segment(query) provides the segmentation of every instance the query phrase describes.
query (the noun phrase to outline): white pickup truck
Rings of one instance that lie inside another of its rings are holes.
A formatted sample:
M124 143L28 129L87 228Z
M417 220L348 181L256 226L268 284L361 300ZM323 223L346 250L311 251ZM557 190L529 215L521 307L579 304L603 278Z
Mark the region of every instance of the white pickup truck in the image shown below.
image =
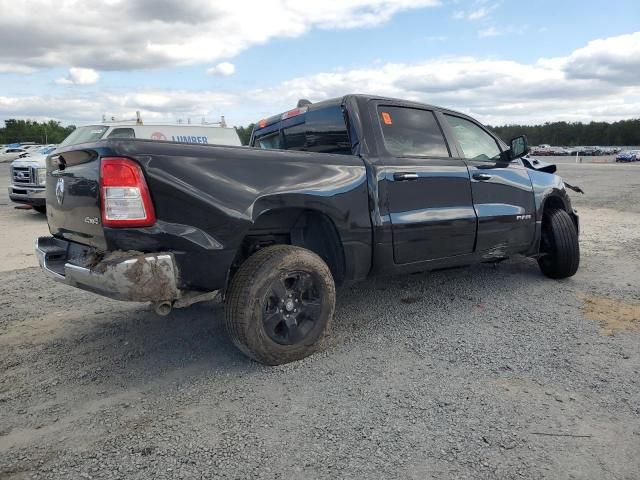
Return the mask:
M58 147L64 147L85 143L95 142L101 139L145 139L185 143L228 145L240 146L241 142L235 128L231 128L208 125L152 125L113 123L103 123L94 125L80 127L73 131ZM45 213L45 190L46 158L56 149L52 148L44 148L25 157L14 160L11 165L11 183L8 188L10 198L13 202L30 205L39 212Z

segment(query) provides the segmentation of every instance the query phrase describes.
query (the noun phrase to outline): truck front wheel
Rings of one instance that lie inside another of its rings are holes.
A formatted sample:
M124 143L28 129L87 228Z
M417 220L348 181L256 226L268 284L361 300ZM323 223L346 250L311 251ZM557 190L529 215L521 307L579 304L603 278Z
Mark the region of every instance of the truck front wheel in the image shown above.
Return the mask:
M246 260L233 277L227 296L225 315L227 330L233 342L243 353L259 362L270 365L284 364L307 357L322 347L333 317L335 308L335 287L333 277L327 264L316 254L303 248L286 245L276 245L261 249Z
M541 271L548 277L558 279L569 277L575 274L579 265L580 255L577 229L568 213L560 209L552 209L544 213L540 251L542 255L538 260Z

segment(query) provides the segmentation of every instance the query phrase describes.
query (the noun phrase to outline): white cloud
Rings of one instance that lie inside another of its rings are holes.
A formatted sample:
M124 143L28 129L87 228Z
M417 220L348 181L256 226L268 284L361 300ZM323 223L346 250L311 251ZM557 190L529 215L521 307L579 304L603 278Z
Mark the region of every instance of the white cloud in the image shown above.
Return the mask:
M61 120L65 123L82 124L98 122L103 115L120 119L135 118L135 112L140 111L145 121L172 121L191 118L197 121L202 117L216 121L220 115L233 113L237 104L242 102L233 95L218 92L206 91L160 90L147 90L122 93L116 92L92 93L77 93L75 89L73 95L57 95L12 97L0 95L0 118L28 118L40 120L51 119Z
M80 0L0 0L0 11L12 13L0 17L0 63L40 67L63 67L72 66L102 70L124 70L210 63L229 58L254 45L262 44L274 38L297 37L314 28L341 29L368 27L386 22L397 12L438 5L440 0L280 0L161 0L112 0L103 2ZM34 11L47 22L34 21Z
M144 118L152 121L191 117L197 121L200 117L215 118L224 113L231 124L241 125L292 108L301 97L316 101L358 92L403 98L447 107L468 113L488 124L527 123L561 120L573 121L612 120L640 117L640 86L637 75L623 75L624 70L637 73L640 62L640 33L595 41L562 57L543 59L530 63L492 58L472 57L445 57L413 63L373 63L370 67L319 73L287 80L275 85L234 94L215 91L169 90L151 90L89 94L74 89L67 96L49 97L0 97L0 118L24 117L39 118L45 117L77 122L97 121L103 113L129 119L137 109L141 111Z
M23 74L27 74L31 73L35 71L35 69L24 65L14 64L8 64L0 63L0 74L4 73Z
M522 35L526 33L529 28L528 24L524 24L517 27L509 26L503 26L499 27L491 26L478 30L478 38L484 38L497 37L507 35Z
M490 18L492 12L500 6L500 3L496 3L488 4L488 2L483 0L477 0L475 7L467 10L458 10L453 13L453 18L457 20L464 20L475 21L486 20Z
M235 73L235 65L231 63L227 62L222 62L206 70L206 74L213 76L229 76Z
M604 39L599 39L589 42L586 46L575 51L565 59L564 69L569 77L576 78L596 78L609 81L613 83L626 83L631 82L640 86L640 32Z
M299 98L307 98L316 101L353 92L365 92L414 100L448 107L469 113L488 123L497 124L518 122L531 123L557 120L586 121L594 119L610 120L640 116L640 84L637 80L638 75L610 75L623 66L630 72L636 72L640 65L640 56L636 55L638 34L593 42L563 58L543 59L530 64L489 58L467 57L447 57L411 64L391 64L338 72L330 72L292 79L274 87L253 91L251 96L264 102L281 99L277 104L280 111L289 108ZM614 46L618 47L607 52L607 47ZM575 74L579 64L581 75Z
M484 18L488 15L489 12L487 8L483 7L482 7L478 9L470 12L466 17L470 20L478 20Z
M500 30L498 30L495 26L491 26L486 28L478 30L478 35L480 38L484 38L500 36L501 34Z
M96 84L99 80L100 76L95 70L86 68L72 67L66 77L59 78L55 81L57 84L64 85L87 86Z

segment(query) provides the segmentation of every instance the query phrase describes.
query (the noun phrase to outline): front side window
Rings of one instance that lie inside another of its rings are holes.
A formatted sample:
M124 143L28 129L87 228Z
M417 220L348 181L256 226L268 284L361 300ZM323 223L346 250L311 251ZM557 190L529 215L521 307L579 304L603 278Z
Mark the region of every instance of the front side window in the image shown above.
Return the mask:
M379 106L378 111L378 116L382 129L385 148L392 155L397 157L410 156L449 157L449 152L444 137L432 111L403 107Z
M445 114L445 118L453 130L462 149L465 159L484 161L495 161L500 160L501 152L495 139L476 124L463 118Z

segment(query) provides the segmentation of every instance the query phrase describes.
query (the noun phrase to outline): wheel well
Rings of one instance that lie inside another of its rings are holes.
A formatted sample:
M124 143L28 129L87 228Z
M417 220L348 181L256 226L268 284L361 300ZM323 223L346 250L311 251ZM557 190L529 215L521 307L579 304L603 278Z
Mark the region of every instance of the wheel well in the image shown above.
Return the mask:
M337 285L341 284L344 279L345 271L345 262L342 241L333 221L324 213L313 210L293 208L271 210L262 214L254 223L244 238L232 266L229 281L233 275L244 261L261 248L279 244L288 244L303 247L315 253L323 259L329 267Z
M545 200L543 212L543 217L549 210L554 209L558 209L565 210L565 205L563 201L559 197L555 196L550 196Z
M566 206L564 202L560 197L556 196L550 196L545 200L543 210L543 223L547 212L553 209L558 209L567 211L573 222L577 230L579 230L578 221L577 217L573 211L567 210Z

